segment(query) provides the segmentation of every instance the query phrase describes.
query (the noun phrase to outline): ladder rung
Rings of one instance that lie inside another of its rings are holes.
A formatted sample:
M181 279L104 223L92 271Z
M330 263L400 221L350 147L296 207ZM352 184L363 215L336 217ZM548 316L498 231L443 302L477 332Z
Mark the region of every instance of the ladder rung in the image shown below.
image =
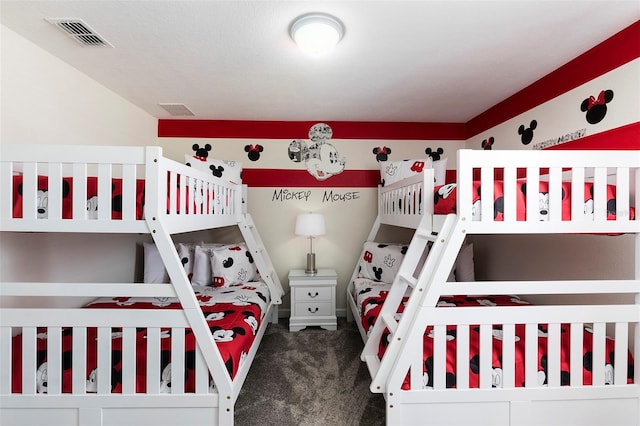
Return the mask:
M398 277L402 280L409 284L414 289L417 283L417 279L412 276L411 276L404 274L399 274Z
M429 231L424 229L417 229L414 235L415 236L425 238L431 240L432 240L436 237Z
M380 317L392 334L394 334L397 329L398 323L399 322L395 319L395 315L387 313L382 313L381 312Z

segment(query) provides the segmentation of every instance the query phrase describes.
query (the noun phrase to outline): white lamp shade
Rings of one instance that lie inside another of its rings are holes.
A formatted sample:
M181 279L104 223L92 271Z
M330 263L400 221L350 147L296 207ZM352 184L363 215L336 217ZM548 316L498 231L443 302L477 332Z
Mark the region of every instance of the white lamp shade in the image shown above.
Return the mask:
M343 36L344 28L341 22L330 15L318 13L312 13L299 17L292 25L290 31L291 37L303 52L316 56L322 55L331 51Z
M312 213L306 213L304 214L299 214L296 221L295 234L302 236L317 236L324 235L326 232L324 216L322 214Z

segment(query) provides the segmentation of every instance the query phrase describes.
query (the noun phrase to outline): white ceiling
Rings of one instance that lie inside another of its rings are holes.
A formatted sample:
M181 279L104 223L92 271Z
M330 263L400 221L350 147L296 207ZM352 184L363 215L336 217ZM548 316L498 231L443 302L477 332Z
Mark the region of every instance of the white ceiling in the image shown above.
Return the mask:
M171 117L157 103L185 103L199 119L242 120L280 120L465 122L640 19L640 0L488 1L208 1L13 1L1 0L0 15L2 24L63 60L157 118ZM334 52L322 58L311 58L298 51L288 35L289 24L299 15L312 11L331 13L345 23L346 34ZM114 48L84 47L48 22L47 18L80 18L110 43Z

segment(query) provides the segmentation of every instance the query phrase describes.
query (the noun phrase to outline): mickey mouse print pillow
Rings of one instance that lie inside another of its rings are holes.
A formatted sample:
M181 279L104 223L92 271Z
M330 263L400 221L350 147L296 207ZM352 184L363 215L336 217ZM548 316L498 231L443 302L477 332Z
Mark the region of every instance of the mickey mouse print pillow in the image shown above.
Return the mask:
M389 243L381 243L368 241L364 243L362 255L359 261L359 268L358 273L359 277L387 283L392 283L399 270L401 264L408 247L406 244Z

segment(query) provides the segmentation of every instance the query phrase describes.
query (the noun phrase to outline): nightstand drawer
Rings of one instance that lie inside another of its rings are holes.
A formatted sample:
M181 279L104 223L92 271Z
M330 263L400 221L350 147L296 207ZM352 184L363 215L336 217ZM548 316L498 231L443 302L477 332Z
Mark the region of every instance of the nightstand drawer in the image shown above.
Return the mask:
M295 304L294 309L294 316L299 317L304 316L308 317L319 316L330 316L334 315L331 302L300 302Z
M290 271L288 276L290 288L291 308L291 315L289 321L289 330L293 332L301 330L309 326L317 326L327 330L337 330L336 301L337 272L332 269L318 269L317 274L307 274L303 269L295 269Z
M295 302L320 301L330 301L332 298L332 288L328 287L301 287L295 289Z

